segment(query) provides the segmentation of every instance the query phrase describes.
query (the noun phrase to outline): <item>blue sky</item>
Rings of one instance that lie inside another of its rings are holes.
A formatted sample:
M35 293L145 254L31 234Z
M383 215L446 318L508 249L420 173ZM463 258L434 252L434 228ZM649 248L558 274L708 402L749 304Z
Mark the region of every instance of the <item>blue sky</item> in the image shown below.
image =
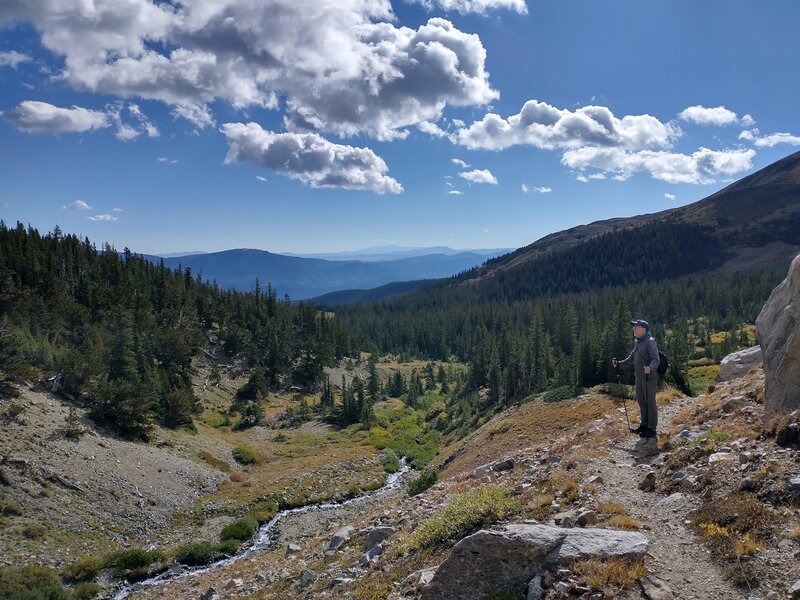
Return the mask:
M652 212L697 201L736 179L800 149L799 4L795 2L642 2L499 0L235 0L191 3L191 8L142 0L10 2L0 5L0 214L7 223L20 221L48 231L57 223L66 231L147 253L250 247L299 253L344 250L391 243L410 246L511 247L523 246L551 232L599 219Z

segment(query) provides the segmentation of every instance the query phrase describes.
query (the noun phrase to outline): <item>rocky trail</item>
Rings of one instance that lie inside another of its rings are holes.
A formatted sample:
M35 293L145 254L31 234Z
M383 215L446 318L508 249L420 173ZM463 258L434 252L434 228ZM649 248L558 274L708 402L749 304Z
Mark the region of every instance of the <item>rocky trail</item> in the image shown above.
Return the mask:
M704 546L686 524L687 514L701 505L699 496L677 492L665 497L655 493L648 484L642 485L654 467L663 462L663 454L658 453L655 440L641 438L632 433L620 441L610 445L608 455L592 461L588 470L603 481L601 496L619 503L627 508L629 516L643 523L647 528L645 532L650 544L647 556L648 570L665 582L673 596L663 595L663 599L673 597L677 600L714 600L742 598L742 591L732 587L712 562ZM682 409L696 402L696 398L680 398L659 410L659 430L668 431L673 417ZM627 428L623 417L622 424Z

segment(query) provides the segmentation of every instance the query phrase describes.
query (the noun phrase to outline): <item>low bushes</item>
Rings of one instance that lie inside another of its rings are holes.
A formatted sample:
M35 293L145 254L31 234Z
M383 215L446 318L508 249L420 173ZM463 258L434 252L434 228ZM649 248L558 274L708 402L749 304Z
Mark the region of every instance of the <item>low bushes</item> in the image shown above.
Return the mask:
M407 487L408 496L414 496L419 494L428 489L436 483L437 483L439 478L438 471L431 469L424 471L416 478L409 483Z
M222 541L231 540L245 541L251 538L256 532L258 528L258 521L252 517L248 516L239 519L226 526L222 531L220 536Z
M58 574L55 570L46 567L35 565L31 565L23 567L0 567L0 598L7 600L70 600L70 594L61 584Z
M508 490L494 486L482 486L474 490L456 495L447 507L432 515L418 527L408 542L408 549L428 549L452 540L458 540L475 528L495 523L521 510L521 505L517 500L511 497Z
M233 457L239 464L245 465L258 463L261 459L260 455L255 450L243 445L235 446L232 451Z

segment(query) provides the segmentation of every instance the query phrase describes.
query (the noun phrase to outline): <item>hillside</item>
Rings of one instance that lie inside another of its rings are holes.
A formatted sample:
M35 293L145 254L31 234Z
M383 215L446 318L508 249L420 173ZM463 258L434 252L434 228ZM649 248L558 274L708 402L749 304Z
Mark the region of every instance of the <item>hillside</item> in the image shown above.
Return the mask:
M480 279L491 275L497 271L506 271L547 254L564 250L603 234L634 229L655 221L679 222L710 228L713 237L732 251L733 256L728 260L745 270L754 263L760 268L785 268L800 249L800 152L796 152L732 184L702 200L683 207L626 218L615 218L578 226L546 236L507 255L488 261L486 265L465 276L462 280ZM771 243L776 244L769 260L765 261L762 253L760 258L757 250Z
M272 598L388 598L392 600L438 598L482 598L487 583L504 598L525 598L531 573L538 575L541 594L527 597L554 599L584 596L588 598L734 600L746 597L781 597L795 583L794 560L800 549L800 517L790 498L797 496L783 475L800 468L795 457L762 424L763 371L759 370L721 384L700 399L684 397L671 388L658 394L664 433L656 443L628 435L622 400L597 389L573 399L551 404L539 398L501 411L468 436L448 444L434 462L441 481L418 494L392 492L343 510L331 507L296 516L278 527L271 547L237 561L136 591L134 599L218 597ZM526 553L520 539L503 533L532 525L548 527L587 541L582 556L560 567L541 565L542 554ZM593 559L605 536L632 533L639 535L646 548L631 558ZM528 577L520 580L511 567L491 571L496 560L507 566L520 560L528 564ZM448 561L469 560L472 553L477 557L470 568L448 575ZM479 530L491 530L490 538L504 543L481 542ZM631 420L637 417L635 406L628 402ZM454 591L466 585L470 592L459 595Z
M411 293L435 281L431 279L401 282L395 282L374 288L366 289L357 289L337 291L308 299L318 306L334 308L346 304L381 301Z
M294 300L301 300L340 290L372 288L395 282L448 277L480 265L489 257L496 256L499 251L487 255L474 252L436 253L375 257L326 259L284 255L256 249L234 249L220 252L165 258L163 263L170 268L191 268L193 274L200 274L204 280L214 281L224 289L251 291L257 278L264 289L269 284L282 296L287 293ZM157 264L161 259L152 256L143 257Z

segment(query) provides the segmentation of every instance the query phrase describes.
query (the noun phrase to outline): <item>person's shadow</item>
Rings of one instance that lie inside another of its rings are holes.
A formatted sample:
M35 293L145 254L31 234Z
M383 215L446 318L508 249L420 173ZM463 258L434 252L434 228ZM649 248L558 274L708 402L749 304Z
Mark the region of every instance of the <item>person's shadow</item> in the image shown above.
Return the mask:
M629 454L634 461L639 464L651 464L656 456L658 456L659 452L657 438L639 438L636 442L633 448L622 446L616 446L616 448Z

